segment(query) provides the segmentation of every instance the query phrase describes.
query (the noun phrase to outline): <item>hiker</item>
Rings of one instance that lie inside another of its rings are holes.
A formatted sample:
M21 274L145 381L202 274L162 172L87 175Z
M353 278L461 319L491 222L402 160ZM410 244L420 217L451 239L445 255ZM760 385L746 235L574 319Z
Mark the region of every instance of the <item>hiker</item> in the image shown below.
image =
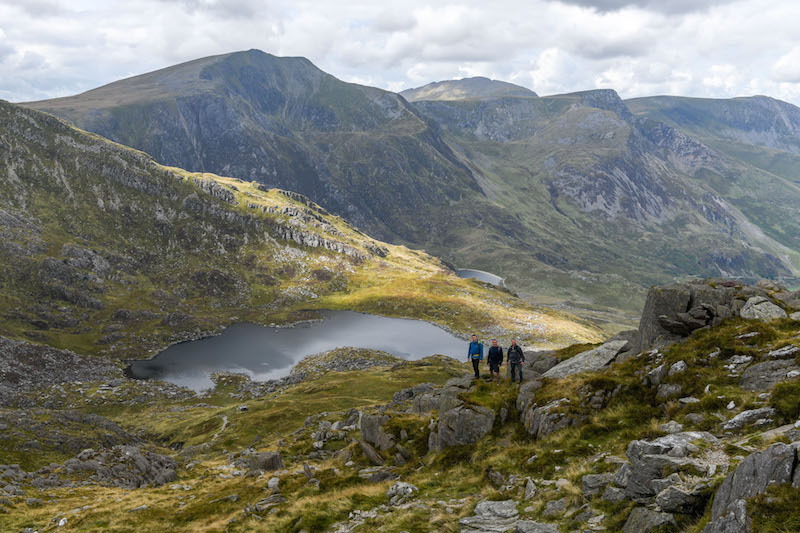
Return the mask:
M472 340L468 348L468 360L472 361L475 376L475 380L480 378L479 367L483 357L483 344L478 341L477 335L473 334L472 336Z
M511 339L511 345L507 351L507 359L510 368L511 382L514 383L516 371L519 373L519 381L521 384L523 379L522 370L522 366L525 361L524 353L520 346L517 344L515 339Z
M503 351L502 347L498 346L498 343L496 339L492 339L492 345L489 349L488 354L487 361L490 371L490 380L493 380L496 373L498 380L500 377L500 367L503 361Z

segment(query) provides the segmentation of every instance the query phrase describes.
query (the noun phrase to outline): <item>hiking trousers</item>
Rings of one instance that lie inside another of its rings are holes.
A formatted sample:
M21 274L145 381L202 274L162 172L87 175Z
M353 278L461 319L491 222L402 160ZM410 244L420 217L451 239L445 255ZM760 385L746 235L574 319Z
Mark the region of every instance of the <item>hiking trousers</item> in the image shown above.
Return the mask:
M471 359L474 371L475 378L480 378L480 373L479 369L481 361L482 360L475 358Z
M515 380L515 375L517 371L519 374L519 381L521 384L523 380L522 367L521 363L511 363L510 368L511 382L513 383Z

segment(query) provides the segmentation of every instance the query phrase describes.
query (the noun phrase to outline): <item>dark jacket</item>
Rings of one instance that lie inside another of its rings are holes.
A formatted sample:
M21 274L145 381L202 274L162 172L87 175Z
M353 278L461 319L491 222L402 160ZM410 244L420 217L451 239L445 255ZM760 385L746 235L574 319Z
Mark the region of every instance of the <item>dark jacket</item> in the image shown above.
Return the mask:
M476 359L483 360L483 344L477 341L470 343L468 347L468 358L472 359Z
M502 347L497 346L497 347L493 346L489 348L488 355L488 360L489 364L497 365L499 366L503 361L503 351Z
M511 345L507 350L508 363L513 364L517 364L525 361L525 359L523 351L519 345Z

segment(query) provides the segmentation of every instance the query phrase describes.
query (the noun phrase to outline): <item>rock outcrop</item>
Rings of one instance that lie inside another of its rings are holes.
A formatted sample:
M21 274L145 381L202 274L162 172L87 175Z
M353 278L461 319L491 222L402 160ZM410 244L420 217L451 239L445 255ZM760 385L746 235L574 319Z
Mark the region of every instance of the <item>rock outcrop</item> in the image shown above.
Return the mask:
M693 331L704 327L717 325L726 318L734 316L764 320L786 317L786 312L778 305L779 299L771 299L770 293L762 288L745 285L731 280L719 279L709 279L663 286L655 286L649 290L636 337L633 343L633 353L664 346L685 337Z
M772 484L791 483L800 490L800 469L798 469L800 442L790 444L774 444L762 452L753 453L744 459L737 469L728 475L714 496L711 520L702 533L734 533L750 531L750 518L747 511L747 500L764 493Z
M620 352L629 342L625 340L612 340L598 347L579 354L556 365L544 373L542 377L561 378L578 373L599 370L607 366Z

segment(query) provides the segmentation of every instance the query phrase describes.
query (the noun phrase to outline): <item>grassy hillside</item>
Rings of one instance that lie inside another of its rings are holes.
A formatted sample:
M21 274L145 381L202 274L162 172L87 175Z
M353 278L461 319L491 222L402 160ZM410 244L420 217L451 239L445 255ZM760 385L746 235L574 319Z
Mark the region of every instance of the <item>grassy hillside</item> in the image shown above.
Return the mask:
M710 520L713 492L747 455L777 442L787 442L794 422L800 415L800 388L795 377L765 392L742 388L740 372L731 370L729 358L747 355L755 362L775 359L768 353L797 347L800 323L786 319L768 324L738 318L695 333L687 341L616 363L606 370L573 375L563 379L542 379L530 389L531 401L540 406L559 400L553 419L573 422L536 439L527 432L517 388L506 382L478 382L458 393L459 400L497 414L489 433L475 444L428 451L429 423L438 413L415 414L396 392L418 385L437 387L467 371L466 366L445 357L324 375L268 395L247 395L244 376L223 376L209 396L172 400L160 393L153 396L149 406L129 403L143 384L127 381L109 399L82 385L66 386L66 395L79 411L102 415L161 444L151 448L178 460L178 479L162 486L128 490L85 483L72 488L26 488L25 497L12 497L3 522L14 530L31 527L52 531L51 518L68 518L59 531L168 529L172 531L218 531L323 532L346 526L358 531L402 532L459 531L459 520L472 514L477 501L511 499L521 518L549 523L564 532L591 525L620 532L637 504L614 494L587 493L584 475L591 474L613 489L612 476L625 462L630 443L638 438L652 440L676 432L665 423L680 424L687 431L714 433L694 433L691 458L675 455L669 469L684 484L704 483L693 506L675 514L673 525L658 531L699 533ZM407 434L402 441L410 460L379 451L385 467L374 467L356 440L368 437L355 427L358 409L364 414L385 413L389 417L382 427L392 435ZM761 531L781 531L781 524L796 524L797 488L777 484L768 494L748 502ZM239 458L279 449L284 466L275 472L248 474L236 465ZM390 505L386 492L397 479L369 479L372 474L383 469L418 488L407 504ZM650 376L659 364L668 369L682 362L687 366L662 378L665 385L679 388L682 400L658 397ZM722 429L722 423L749 409L774 408L769 420L731 430ZM41 451L25 456L28 471L70 455L48 455ZM22 460L13 447L0 440L0 463ZM558 359L568 358L590 347L583 345L552 354ZM52 473L80 482L81 475L54 466ZM326 432L334 434L319 448L314 443ZM528 477L536 489L525 497ZM43 503L26 505L24 498L35 498ZM338 428L344 427L347 437L338 438ZM0 416L11 416L11 410L0 410ZM279 484L266 487L272 477Z
M259 184L160 166L143 154L78 130L49 115L2 103L0 109L0 227L3 251L0 266L0 335L28 339L85 353L130 357L147 355L174 341L210 334L235 321L280 324L313 317L315 309L347 309L430 320L465 336L475 326L486 331L508 329L544 347L600 338L598 329L568 315L531 306L503 291L475 281L459 279L439 261L425 253L376 241L298 194L266 188Z

